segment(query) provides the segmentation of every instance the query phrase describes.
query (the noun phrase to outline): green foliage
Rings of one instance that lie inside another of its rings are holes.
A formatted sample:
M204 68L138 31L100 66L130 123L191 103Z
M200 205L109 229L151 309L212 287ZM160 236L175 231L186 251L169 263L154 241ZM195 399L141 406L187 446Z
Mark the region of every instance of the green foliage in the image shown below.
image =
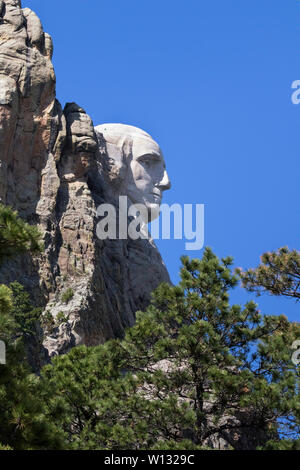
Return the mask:
M12 256L18 253L24 253L29 251L33 253L38 253L41 249L41 235L36 227L28 224L22 219L10 208L1 204L0 205L0 262L2 262L4 258Z
M21 285L16 282L8 286L0 285L0 339L6 343L6 364L0 364L0 414L1 418L0 435L0 450L61 448L60 433L44 415L44 403L39 397L38 389L39 385L38 378L32 375L24 360L24 352L23 341L34 333L34 326L39 317L40 312L31 306L29 296ZM34 253L40 249L40 235L36 228L30 226L16 216L18 215L10 209L0 205L0 262L6 257L25 252L29 250Z
M50 329L56 325L50 311L40 319L40 310L31 306L30 298L22 286L16 282L8 286L0 286L0 339L5 341L7 348L7 365L0 365L0 449L144 449L189 450L211 448L222 438L229 449L253 448L298 450L300 431L299 371L291 360L291 344L300 337L299 323L289 323L285 317L261 316L255 303L249 302L243 307L229 304L229 291L237 285L238 277L231 272L232 258L218 259L210 249L206 249L202 259L182 258L181 283L175 287L163 284L154 292L151 306L144 312L138 312L136 326L127 330L124 340L112 340L101 346L89 348L83 346L71 349L70 353L53 359L53 364L43 368L40 378L31 374L25 362L24 341L34 338L37 324L40 320ZM245 287L255 291L264 289L276 295L298 296L297 278L300 264L297 252L281 249L278 253L265 255L262 260L263 264L254 274L237 273L244 279ZM0 262L6 256L40 249L40 236L37 230L24 222L11 209L0 206ZM61 300L67 304L75 294L70 287L62 295ZM60 311L55 321L62 322L67 318Z
M172 451L179 450L185 451L200 450L212 450L212 449L208 447L198 446L194 444L191 440L186 439L182 439L180 442L172 440L164 441L166 440L159 441L150 449L153 450L168 450Z
M291 360L291 345L296 337L300 338L300 325L287 322L285 317L261 316L253 302L247 303L244 308L238 305L230 305L228 291L237 284L238 278L231 273L232 258L219 259L207 248L201 260L182 258L181 283L175 287L163 284L154 292L152 303L144 313L138 312L135 326L127 330L124 340L112 340L101 346L92 348L76 347L67 355L55 358L52 366L45 367L42 372L41 389L45 399L46 414L57 429L63 430L66 447L73 449L201 449L206 449L221 438L227 443L228 448L243 449L246 441L248 448L255 448L269 441L283 444L285 440L296 441L299 437L299 373Z
M7 365L0 365L0 411L1 419L0 438L3 445L9 446L15 450L28 449L34 449L61 448L60 432L44 417L44 406L38 395L38 387L37 378L29 373L29 371L22 361L22 355L19 348L10 345L7 351Z
M28 294L22 285L17 282L13 282L9 286L12 292L12 310L15 321L18 327L19 333L23 338L33 336L36 332L36 328L41 316L42 310L41 308L33 308L31 303L29 294Z
M28 331L27 322L20 316L22 311L19 305L14 313L14 291L1 285L0 292L5 294L0 303L0 338L6 342L6 365L0 365L0 414L1 418L0 435L1 447L7 449L34 449L57 448L61 447L60 433L44 415L44 403L39 397L38 387L39 385L37 377L33 376L24 361L24 349L20 332L23 328L26 335ZM16 323L16 318L22 320L20 324ZM19 286L14 285L14 289L19 288Z
M4 445L0 443L0 451L10 450L14 450L12 448L6 445Z
M243 286L250 292L255 292L259 295L263 292L267 292L273 295L291 297L296 299L300 299L300 253L295 250L289 250L286 246L277 251L264 253L261 257L261 263L257 268L244 271L239 267L236 271L242 281Z
M10 338L11 332L16 326L14 319L10 313L12 308L12 291L8 287L4 285L0 285L0 339L6 343L9 338Z
M58 313L56 317L56 324L58 324L59 325L68 321L68 318L66 314L62 311L58 312Z
M73 288L67 288L63 293L61 297L62 302L66 303L66 304L73 298L74 294L73 290L71 289Z
M300 439L295 440L285 439L281 439L283 440L279 440L271 441L267 442L263 448L259 448L258 450L300 450Z

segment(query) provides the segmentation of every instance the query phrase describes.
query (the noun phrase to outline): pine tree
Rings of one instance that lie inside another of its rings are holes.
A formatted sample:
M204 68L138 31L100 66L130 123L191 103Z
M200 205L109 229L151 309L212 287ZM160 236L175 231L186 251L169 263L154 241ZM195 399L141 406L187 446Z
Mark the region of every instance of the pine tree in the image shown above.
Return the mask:
M15 282L8 286L0 285L0 340L6 344L6 364L0 364L0 448L4 450L60 448L61 444L59 433L44 416L43 402L38 396L38 377L34 376L26 364L24 349L24 339L33 334L33 327L38 317L38 311L31 306L29 296L21 285ZM7 207L0 206L0 260L28 251L36 253L40 246L40 235L36 228L25 223L22 219L18 218L17 214Z
M10 284L9 287L12 293L12 312L16 325L15 335L16 333L24 339L22 340L32 340L32 338L36 333L37 326L42 312L42 308L36 308L32 306L29 294L21 284L16 281Z
M65 356L55 358L52 366L47 366L42 372L41 389L49 418L63 432L68 447L78 449L200 449L220 445L235 449L295 445L299 437L299 372L291 360L293 340L300 336L300 324L290 323L285 317L261 316L254 301L247 303L244 308L229 303L229 290L237 286L238 278L231 272L232 258L219 259L207 248L201 260L182 258L181 283L175 287L163 284L155 291L151 305L144 313L138 312L135 326L127 330L124 340L113 340L96 348L77 347Z
M242 281L243 286L250 292L255 292L259 295L264 292L266 292L276 296L284 296L300 300L300 253L296 250L290 250L286 247L283 247L276 251L264 253L261 257L261 264L256 268L243 271L240 267L236 271Z
M22 218L18 217L17 213L7 206L0 204L0 262L2 262L4 258L10 257L20 253L24 253L29 251L32 253L38 253L41 249L41 235L36 227L28 224Z

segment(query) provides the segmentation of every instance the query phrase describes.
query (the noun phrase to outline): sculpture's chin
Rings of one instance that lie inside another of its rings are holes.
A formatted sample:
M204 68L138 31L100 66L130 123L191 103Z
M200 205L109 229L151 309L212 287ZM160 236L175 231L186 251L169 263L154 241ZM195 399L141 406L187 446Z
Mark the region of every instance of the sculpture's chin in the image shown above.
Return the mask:
M160 211L160 204L156 204L152 203L147 205L148 213L148 221L151 222L159 217Z

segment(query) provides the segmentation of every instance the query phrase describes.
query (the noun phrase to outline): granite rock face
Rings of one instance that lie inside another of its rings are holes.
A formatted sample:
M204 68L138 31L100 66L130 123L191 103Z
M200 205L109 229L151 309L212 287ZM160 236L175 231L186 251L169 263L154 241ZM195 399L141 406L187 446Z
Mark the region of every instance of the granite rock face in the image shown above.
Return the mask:
M95 345L113 337L122 336L125 328L134 324L136 311L145 308L149 302L151 292L163 281L170 282L168 272L154 243L150 240L99 240L96 234L98 204L110 202L103 188L105 177L107 154L105 143L99 143L92 120L81 107L74 103L68 103L63 110L56 98L54 72L51 60L53 49L51 37L45 33L38 17L28 8L22 9L20 0L0 0L0 200L17 210L28 222L38 224L44 236L45 250L39 257L22 256L1 266L0 271L0 283L17 280L29 290L35 303L43 307L41 340L44 345L33 360L37 369L53 355L64 353L77 344Z

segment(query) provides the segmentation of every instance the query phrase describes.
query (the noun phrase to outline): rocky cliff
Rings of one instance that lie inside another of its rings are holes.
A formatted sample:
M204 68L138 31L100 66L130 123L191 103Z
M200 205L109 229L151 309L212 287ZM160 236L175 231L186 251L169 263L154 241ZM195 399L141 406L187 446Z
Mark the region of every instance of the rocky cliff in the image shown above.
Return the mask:
M106 154L105 145L99 145L92 120L81 107L74 103L67 103L63 110L55 95L55 75L51 61L53 49L51 37L45 33L38 17L28 8L23 9L19 0L0 1L0 200L17 210L21 216L31 223L37 224L43 234L45 249L41 256L34 259L29 256L23 256L2 266L0 273L0 283L17 280L29 290L35 303L43 307L41 339L43 346L37 366L53 355L63 353L78 344L94 345L123 334L124 328L134 323L136 311L145 307L149 301L152 290L162 281L169 281L169 276L158 251L151 240L99 240L96 235L97 216L96 211L99 204L107 201L102 186Z

